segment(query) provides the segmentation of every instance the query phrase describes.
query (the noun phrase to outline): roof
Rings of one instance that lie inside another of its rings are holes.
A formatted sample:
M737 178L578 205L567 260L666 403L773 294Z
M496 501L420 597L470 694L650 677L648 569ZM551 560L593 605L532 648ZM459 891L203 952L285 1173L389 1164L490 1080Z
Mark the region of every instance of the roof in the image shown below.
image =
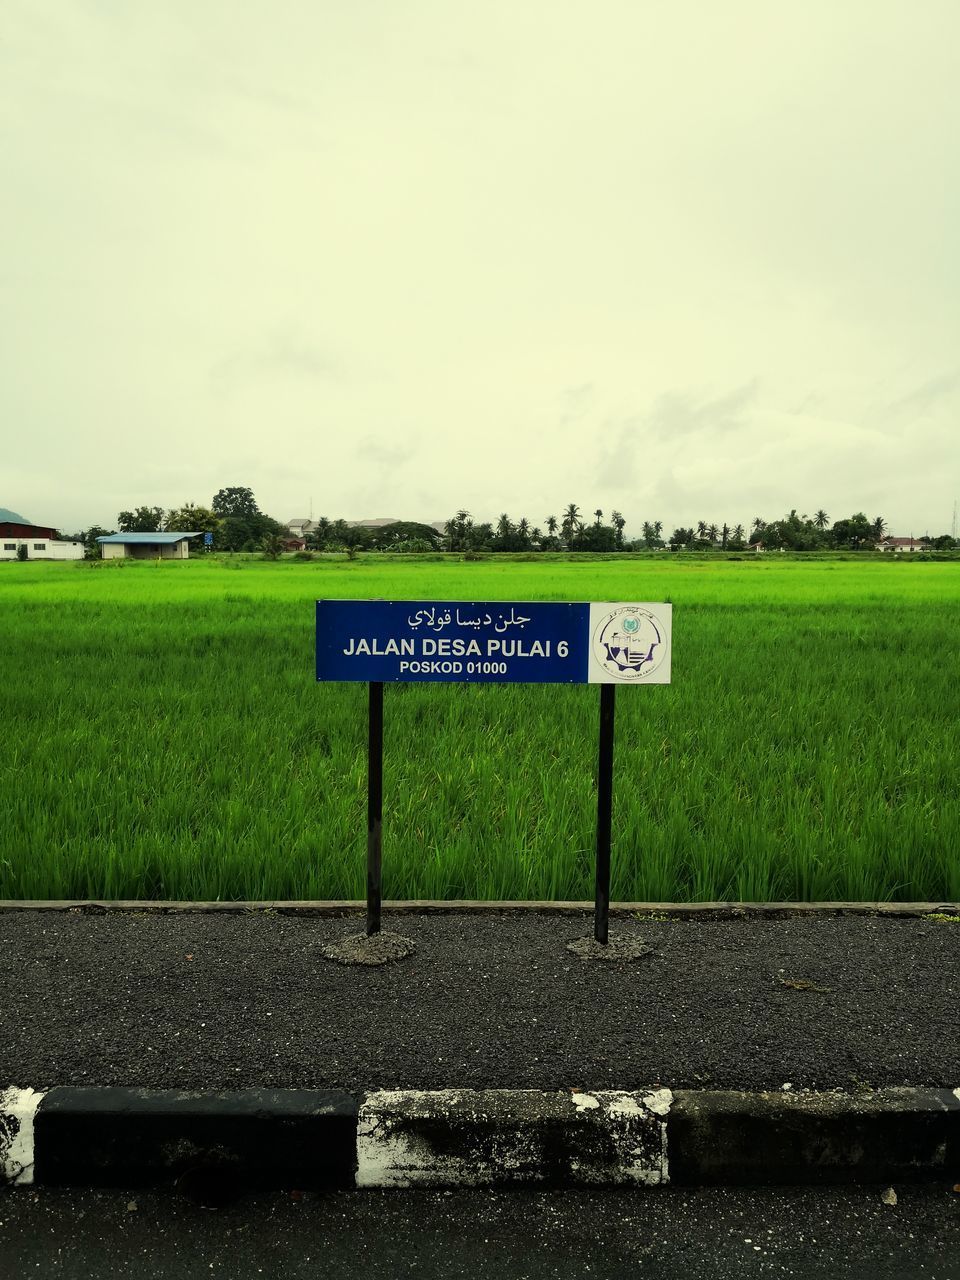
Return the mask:
M29 537L34 536L54 539L56 531L53 526L39 526L21 521L0 520L0 531L6 536L12 536Z
M99 543L140 544L174 544L182 540L200 536L198 532L132 532L99 536L96 540Z

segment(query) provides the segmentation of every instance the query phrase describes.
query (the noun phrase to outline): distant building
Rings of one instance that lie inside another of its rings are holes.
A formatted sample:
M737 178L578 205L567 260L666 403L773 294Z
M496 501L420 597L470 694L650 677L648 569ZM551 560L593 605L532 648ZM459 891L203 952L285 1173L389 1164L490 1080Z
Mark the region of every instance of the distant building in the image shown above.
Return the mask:
M316 522L308 518L295 518L287 521L287 528L292 538L303 539L316 527Z
M56 535L56 530L47 526L37 526L17 521L0 521L0 559L9 560L16 559L20 545L26 545L28 559L63 560L78 560L83 558L84 548L82 543L59 540Z
M98 537L102 558L183 559L189 558L189 539L202 536L197 532L137 532L133 533L120 533Z
M295 518L287 521L286 526L291 536L295 538L303 538L318 527L318 522L307 518ZM399 522L399 518L395 517L366 518L359 520L348 520L344 522L348 528L356 528L379 529Z
M877 544L877 549L883 552L908 552L921 551L927 549L926 545L923 541L916 539L912 537L886 537Z
M377 530L401 522L399 517L378 517L344 521L347 527ZM286 526L291 538L304 539L318 527L318 522L307 518L295 518L287 521ZM446 534L446 521L441 521L431 522L429 526L441 534Z

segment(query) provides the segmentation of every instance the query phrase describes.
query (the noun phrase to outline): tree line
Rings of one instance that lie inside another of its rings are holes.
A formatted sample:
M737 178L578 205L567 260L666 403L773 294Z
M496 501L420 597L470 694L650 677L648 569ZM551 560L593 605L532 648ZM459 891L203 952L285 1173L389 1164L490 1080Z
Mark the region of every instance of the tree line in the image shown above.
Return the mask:
M768 521L761 516L754 517L748 534L743 524L700 520L690 527L677 527L667 536L660 520L642 521L640 538L624 539L625 519L619 511L612 511L606 524L602 508L585 515L574 502L566 507L559 520L554 514L545 518L542 529L523 517L515 522L504 512L495 523L475 523L467 510L460 510L447 521L445 543L448 550L470 552L523 551L636 551L647 550L742 551L751 549L797 551L868 549L878 544L887 534L887 521L880 515L871 520L862 512L833 521L822 508L812 516L792 510L782 518ZM960 546L949 534L918 539L936 549L952 549Z
M475 522L470 512L461 508L445 522L444 531L417 521L398 521L375 529L321 516L304 536L310 551L345 551L352 556L361 550L404 552L450 551L471 554L506 552L604 552L652 550L691 551L783 550L788 551L857 550L873 548L888 534L887 522L881 515L870 519L862 511L833 521L822 508L811 515L794 510L774 521L756 515L749 526L703 519L688 527L675 527L668 536L661 520L643 520L640 537L625 538L626 519L617 509L610 512L608 521L601 507L586 514L572 501L559 515L547 515L539 525L524 516L516 520L503 512L495 522ZM171 511L157 506L140 506L118 513L116 530L95 526L70 536L84 543L88 555L99 555L97 536L118 532L192 532L212 534L214 551L258 551L273 559L288 549L292 539L288 526L261 511L250 487L232 486L219 489L208 507L189 502ZM917 539L936 550L960 549L960 543L948 534Z

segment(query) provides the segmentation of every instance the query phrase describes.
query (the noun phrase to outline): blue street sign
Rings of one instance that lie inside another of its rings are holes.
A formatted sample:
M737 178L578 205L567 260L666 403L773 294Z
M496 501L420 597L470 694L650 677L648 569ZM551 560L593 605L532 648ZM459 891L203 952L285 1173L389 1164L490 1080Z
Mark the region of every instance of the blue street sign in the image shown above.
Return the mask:
M657 684L670 683L671 605L660 603L455 602L320 600L316 612L316 672L318 681L407 682L479 682Z

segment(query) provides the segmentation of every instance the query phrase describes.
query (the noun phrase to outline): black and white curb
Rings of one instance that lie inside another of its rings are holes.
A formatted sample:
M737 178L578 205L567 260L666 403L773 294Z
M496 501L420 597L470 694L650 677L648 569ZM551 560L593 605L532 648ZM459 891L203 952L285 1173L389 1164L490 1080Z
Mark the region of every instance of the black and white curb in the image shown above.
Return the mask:
M34 1184L132 1186L205 1180L237 1188L414 1187L541 1185L554 1187L610 1185L646 1187L736 1184L868 1183L960 1178L960 1090L893 1088L857 1094L791 1091L759 1093L649 1089L629 1091L395 1090L354 1095L338 1091L257 1089L227 1093L201 1093L124 1088L58 1087L44 1092L25 1087L0 1088L0 1181L14 1187Z
M58 1087L41 1094L29 1089L0 1090L0 1169L12 1185L151 1185L208 1171L247 1187L353 1186L358 1102L353 1095L334 1091L254 1089L227 1093L201 1093L130 1088Z
M44 1094L28 1088L11 1088L0 1090L0 1180L14 1186L28 1185L34 1181L35 1120L36 1112Z
M551 1093L519 1090L487 1091L387 1091L367 1095L360 1108L357 1131L357 1186L366 1187L539 1184L544 1185L661 1185L667 1183L667 1117L673 1099L670 1090L661 1089L638 1093L616 1091Z

